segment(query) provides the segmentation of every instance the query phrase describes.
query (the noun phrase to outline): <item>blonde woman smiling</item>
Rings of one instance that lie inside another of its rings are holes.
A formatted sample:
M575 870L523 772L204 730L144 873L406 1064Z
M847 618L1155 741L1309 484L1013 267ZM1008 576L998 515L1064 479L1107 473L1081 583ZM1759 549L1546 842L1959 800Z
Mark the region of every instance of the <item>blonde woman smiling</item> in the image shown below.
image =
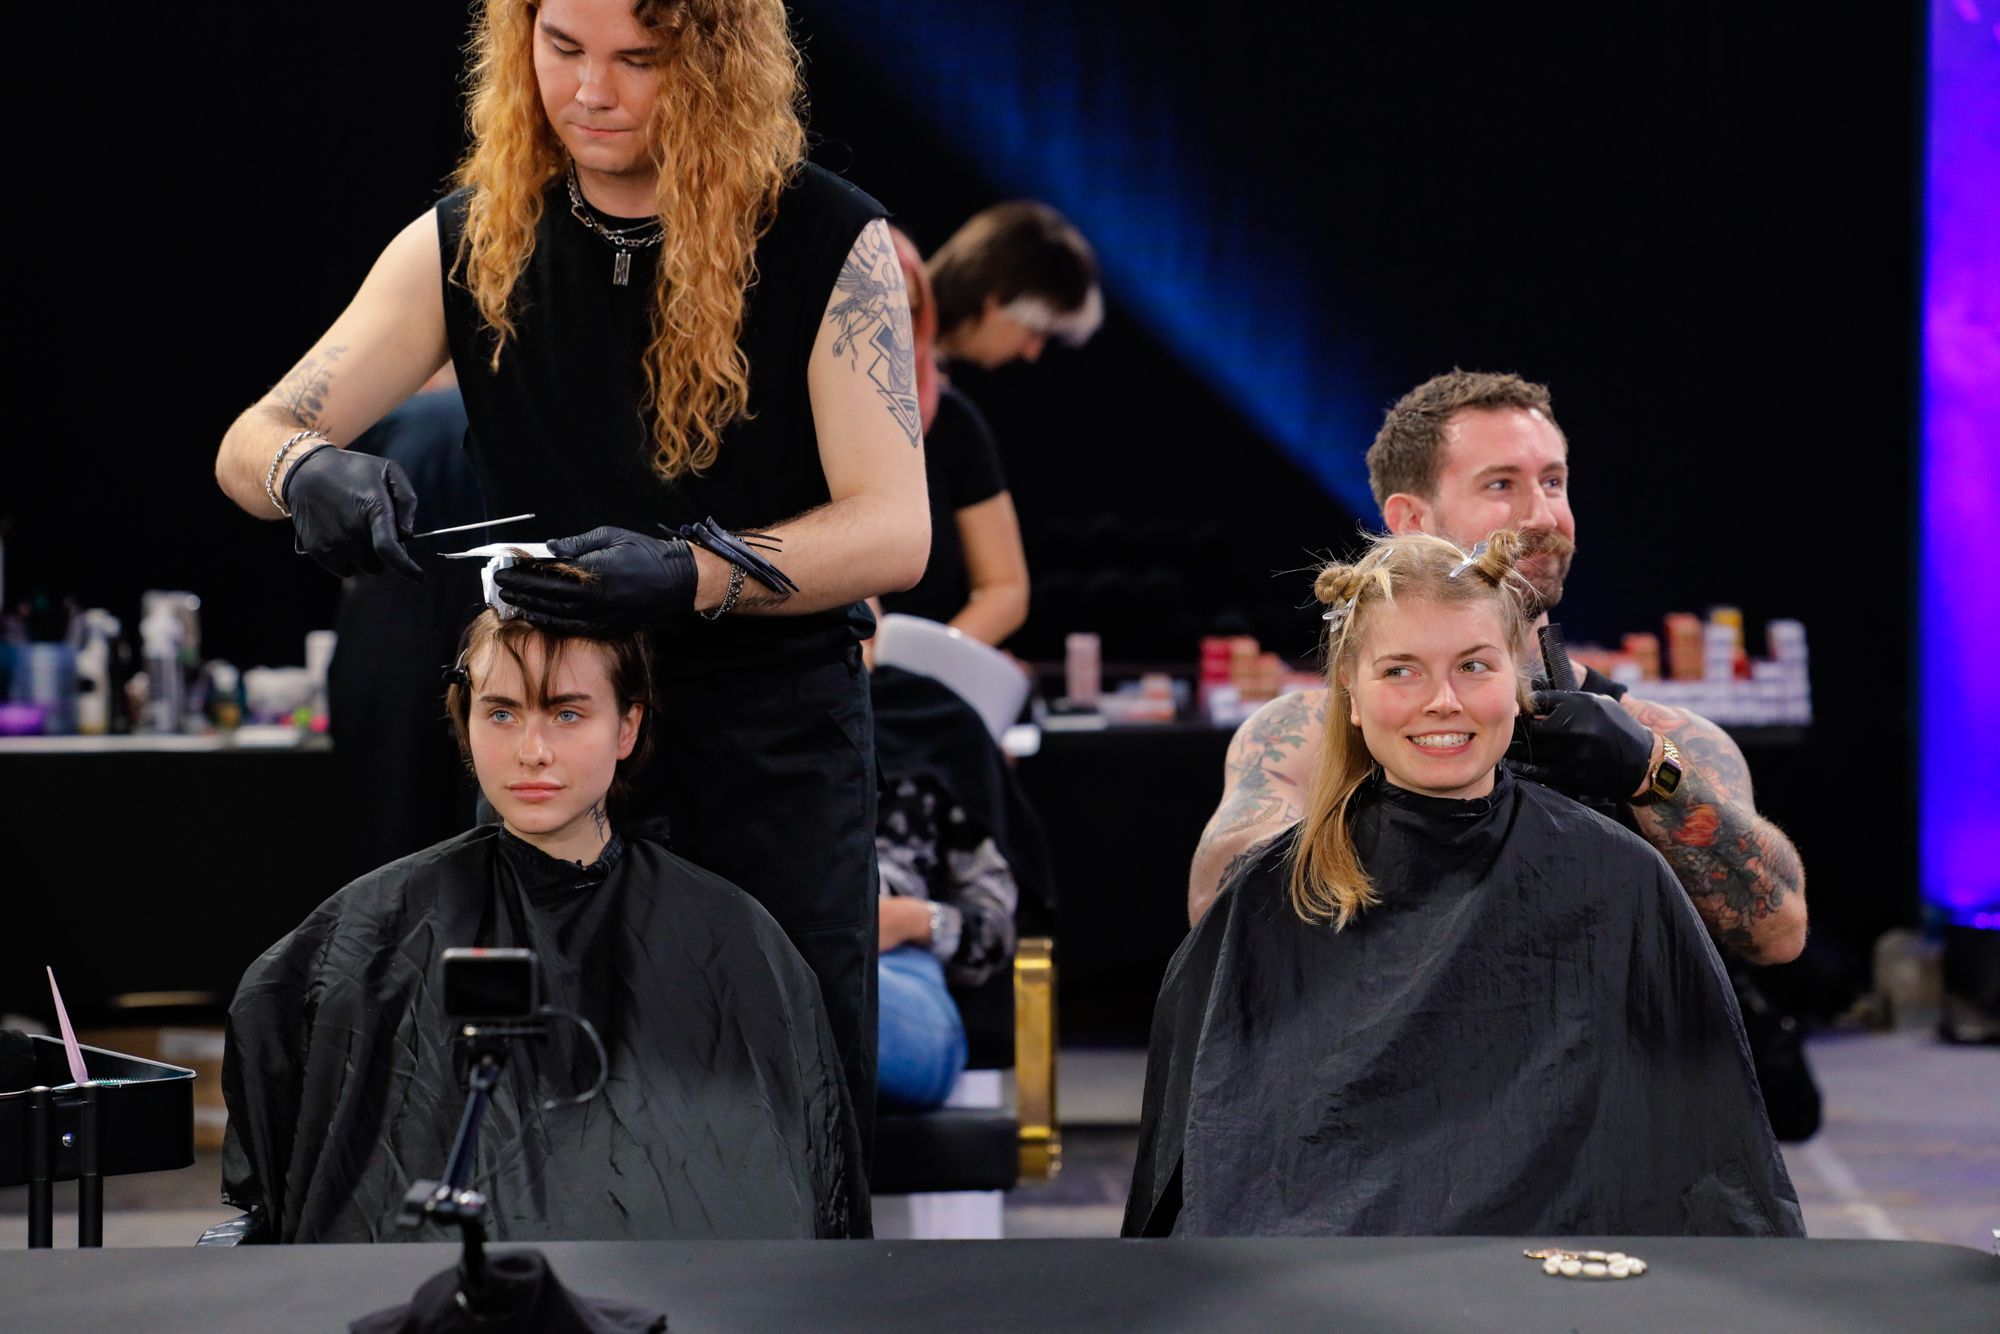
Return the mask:
M1355 563L1322 570L1315 591L1326 607L1329 708L1302 821L1230 882L1173 960L1156 1006L1140 1151L1125 1224L1128 1235L1414 1234L1803 1234L1796 1199L1770 1132L1729 984L1702 923L1659 855L1635 835L1570 799L1500 767L1526 701L1534 591L1514 566L1524 544L1506 530L1468 551L1424 533L1378 539Z

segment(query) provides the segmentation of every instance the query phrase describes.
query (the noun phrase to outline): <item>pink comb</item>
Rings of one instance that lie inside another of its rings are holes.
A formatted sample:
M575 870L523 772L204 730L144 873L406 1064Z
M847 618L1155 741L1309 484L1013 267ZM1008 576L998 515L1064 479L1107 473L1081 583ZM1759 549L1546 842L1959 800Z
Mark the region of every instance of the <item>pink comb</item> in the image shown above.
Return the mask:
M47 971L72 1081L80 1085L90 1082L80 1049L54 977L52 967L48 967Z

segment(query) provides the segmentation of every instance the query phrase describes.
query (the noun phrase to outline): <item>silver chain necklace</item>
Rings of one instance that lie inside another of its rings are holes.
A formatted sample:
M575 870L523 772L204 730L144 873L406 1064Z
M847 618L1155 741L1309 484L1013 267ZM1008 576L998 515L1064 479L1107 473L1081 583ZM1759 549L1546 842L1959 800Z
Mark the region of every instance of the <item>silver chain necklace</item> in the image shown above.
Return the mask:
M614 284L622 287L629 285L632 251L661 245L664 237L664 223L657 218L627 228L613 229L602 224L589 209L581 193L573 163L565 177L573 216L590 230L616 248L612 279Z

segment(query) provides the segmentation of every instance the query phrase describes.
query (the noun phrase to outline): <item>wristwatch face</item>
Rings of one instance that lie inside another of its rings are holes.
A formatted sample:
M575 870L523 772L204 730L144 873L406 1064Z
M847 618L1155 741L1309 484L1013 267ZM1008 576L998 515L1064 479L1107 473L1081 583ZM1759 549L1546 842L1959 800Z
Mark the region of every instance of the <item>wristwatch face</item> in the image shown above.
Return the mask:
M1661 761L1653 776L1651 795L1657 799L1670 798L1677 790L1683 778L1683 768L1678 752L1668 743Z

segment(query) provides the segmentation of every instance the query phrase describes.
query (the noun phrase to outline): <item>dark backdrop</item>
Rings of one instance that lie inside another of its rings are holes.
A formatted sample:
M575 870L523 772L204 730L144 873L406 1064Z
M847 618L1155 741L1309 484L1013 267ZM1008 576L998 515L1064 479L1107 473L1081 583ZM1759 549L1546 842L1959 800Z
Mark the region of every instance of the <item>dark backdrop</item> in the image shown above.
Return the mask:
M1032 7L1038 20L1090 28L1091 76L1172 107L1177 152L1289 212L1295 238L1259 257L1325 296L1322 355L1371 416L1411 384L1450 365L1516 370L1549 383L1572 445L1582 553L1562 616L1574 640L1654 627L1665 610L1735 602L1752 620L1794 614L1810 628L1818 721L1808 782L1759 795L1805 850L1828 967L1851 967L1877 928L1914 913L1909 717L1914 185L1920 17L1897 6L1344 6L1310 30L1257 11L1109 3ZM0 492L10 599L41 589L133 616L142 587L190 586L206 598L207 651L243 663L300 661L304 631L331 622L334 583L289 554L285 528L249 521L211 482L214 445L233 414L279 376L334 315L392 231L433 200L457 150L463 3L228 6L120 16L90 57L28 62L7 291L17 421ZM1261 575L1342 543L1358 520L1133 317L1115 289L1107 329L1085 350L963 381L993 419L1044 577L1096 515L1141 522L1149 543L1199 542ZM830 1L802 5L818 159L876 192L927 250L1003 189L963 147L938 141L854 25ZM1253 628L1293 654L1310 647L1304 578L1250 598ZM1041 606L1027 643L1047 645L1071 627ZM1195 201L1226 235L1232 193ZM1362 433L1313 447L1361 450ZM1018 96L1038 96L1031 63Z

